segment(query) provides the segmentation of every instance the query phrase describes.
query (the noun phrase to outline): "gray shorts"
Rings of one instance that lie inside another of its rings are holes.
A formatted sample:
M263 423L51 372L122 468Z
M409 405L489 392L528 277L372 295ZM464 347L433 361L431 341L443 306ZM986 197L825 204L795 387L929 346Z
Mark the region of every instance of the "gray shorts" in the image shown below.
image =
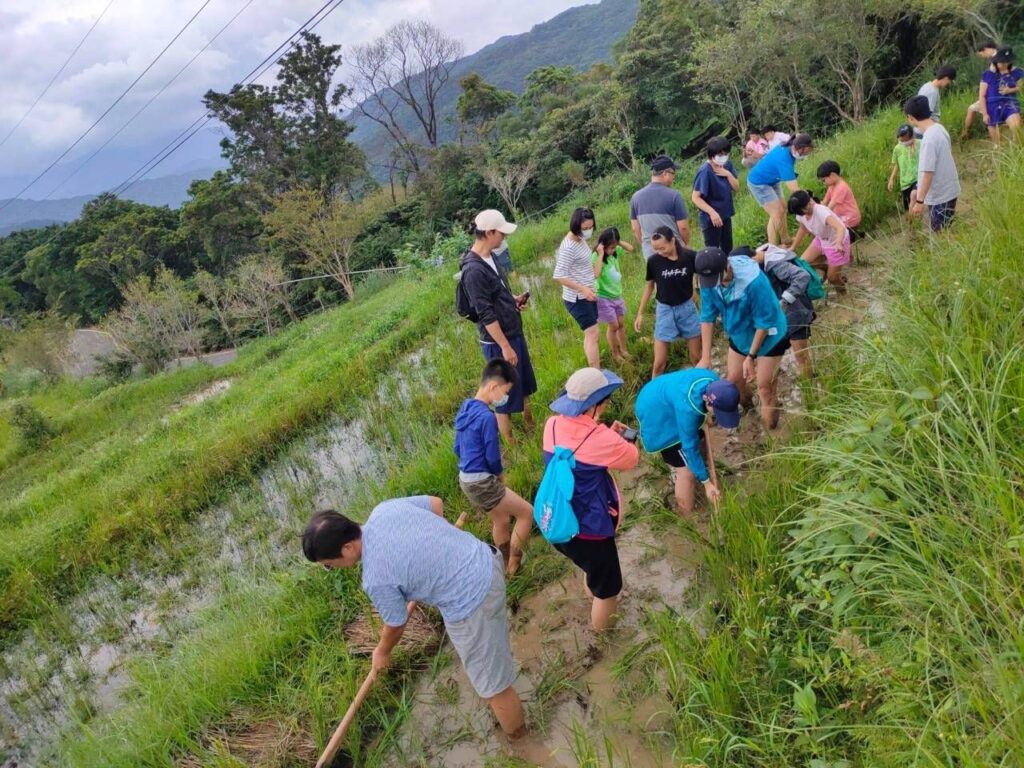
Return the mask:
M470 616L460 621L445 624L448 635L476 692L481 698L489 699L502 692L512 685L517 676L511 649L505 597L504 561L501 555L494 551L491 586L482 603Z
M468 499L474 506L486 513L492 511L503 499L507 490L504 484L495 476L491 475L486 479L474 482L467 482L460 479L460 486Z

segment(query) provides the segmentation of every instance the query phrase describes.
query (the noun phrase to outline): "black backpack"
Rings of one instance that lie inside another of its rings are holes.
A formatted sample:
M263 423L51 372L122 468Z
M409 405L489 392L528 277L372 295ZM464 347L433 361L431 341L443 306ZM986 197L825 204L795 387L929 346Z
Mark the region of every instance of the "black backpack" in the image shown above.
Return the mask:
M455 308L458 315L463 318L474 323L479 323L479 317L471 301L462 279L464 270L460 270L455 276L456 281L455 294Z

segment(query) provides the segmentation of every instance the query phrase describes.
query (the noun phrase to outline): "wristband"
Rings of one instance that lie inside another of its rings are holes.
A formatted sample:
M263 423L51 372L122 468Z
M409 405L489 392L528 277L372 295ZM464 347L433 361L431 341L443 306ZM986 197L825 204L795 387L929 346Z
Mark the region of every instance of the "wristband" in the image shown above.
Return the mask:
M757 354L758 353L752 352L747 355L747 358L754 359L756 360Z

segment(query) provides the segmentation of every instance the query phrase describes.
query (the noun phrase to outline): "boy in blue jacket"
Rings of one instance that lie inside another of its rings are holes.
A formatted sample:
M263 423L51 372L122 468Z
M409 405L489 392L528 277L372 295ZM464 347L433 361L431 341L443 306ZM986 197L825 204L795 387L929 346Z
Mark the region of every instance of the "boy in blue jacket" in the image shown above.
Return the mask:
M660 454L667 464L676 469L674 492L679 512L689 515L694 509L697 481L702 483L707 498L713 502L720 497L720 489L711 481L702 451L706 446L702 429L709 409L713 410L717 423L724 428L735 428L739 421L739 391L731 381L723 380L713 371L698 367L661 375L647 383L637 395L635 410L645 451Z
M491 406L501 407L508 399L517 379L516 369L503 358L494 358L485 365L476 395L464 401L456 417L454 451L459 459L459 485L473 506L490 515L492 522L492 537L505 562L507 574L512 575L519 569L525 544L530 534L533 522L533 508L529 503L505 486L502 465L498 422ZM509 527L514 522L511 534Z
M710 369L715 319L721 317L723 327L729 338L727 378L737 386L745 408L753 403L747 383L756 377L762 423L770 430L777 426L780 412L776 390L778 369L782 356L790 346L787 320L768 278L752 258L735 252L727 257L721 249L712 247L701 250L695 258L695 269L700 283L703 356L698 367Z

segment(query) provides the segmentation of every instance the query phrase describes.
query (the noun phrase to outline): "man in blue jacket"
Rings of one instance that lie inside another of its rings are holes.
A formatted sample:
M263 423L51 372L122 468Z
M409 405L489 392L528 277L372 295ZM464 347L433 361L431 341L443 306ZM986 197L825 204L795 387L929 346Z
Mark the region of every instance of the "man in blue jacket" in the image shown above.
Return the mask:
M702 428L709 408L713 410L717 423L724 428L735 428L739 421L739 391L730 381L721 379L713 370L697 367L662 375L646 383L636 398L635 409L645 450L651 453L659 452L667 464L676 469L674 492L679 511L685 515L693 512L697 481L702 482L708 500L715 502L720 496L720 490L711 480L701 449L704 442Z
M756 379L760 403L760 416L765 427L772 430L777 426L780 412L776 390L778 369L782 356L790 346L787 319L768 277L763 273L755 260L736 251L728 257L720 248L711 247L700 250L695 257L695 269L700 283L702 338L703 355L698 367L710 369L715 320L720 317L729 341L727 376L739 389L741 402L747 407L753 403L747 382Z

